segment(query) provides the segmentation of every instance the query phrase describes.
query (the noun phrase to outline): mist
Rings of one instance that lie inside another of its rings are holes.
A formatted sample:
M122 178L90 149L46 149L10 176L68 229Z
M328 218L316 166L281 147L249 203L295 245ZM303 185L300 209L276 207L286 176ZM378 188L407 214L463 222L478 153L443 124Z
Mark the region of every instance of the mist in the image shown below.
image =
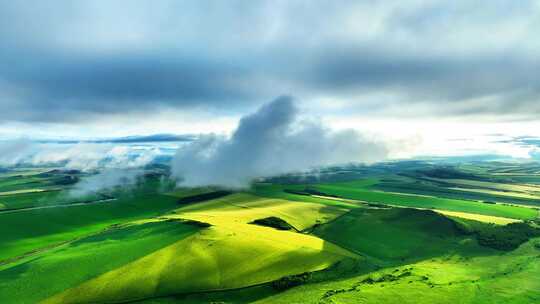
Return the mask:
M129 187L135 185L139 176L144 173L143 167L153 161L158 156L162 154L158 147L148 147L144 148L127 145L100 144L88 143L64 144L39 143L26 139L14 139L0 142L0 167L29 166L39 166L78 170L92 174L80 180L67 194L73 197L77 197L109 190L119 187Z
M123 189L128 189L135 186L139 177L145 172L141 169L132 169L108 168L110 169L105 169L94 175L84 178L73 187L68 193L71 197L79 197L107 190L112 190L117 187L121 187Z
M303 117L290 96L281 96L241 119L237 128L230 137L221 136L213 134L204 136L178 149L172 163L172 173L182 186L200 186L213 185L234 188L245 188L256 178L314 169L322 166L351 163L369 163L384 160L388 152L384 144L369 139L354 130L333 131L319 121Z
M141 167L151 162L158 156L162 154L160 149L156 147L149 147L143 148L125 145L86 143L64 144L39 143L28 139L16 139L12 140L0 141L0 166L7 167L20 165L35 166L47 166L62 167L68 169L75 169L83 171L89 171L106 168L134 168Z
M0 141L0 166L12 166L17 164L23 161L28 158L31 154L33 145L29 140L23 139L17 139L11 140Z

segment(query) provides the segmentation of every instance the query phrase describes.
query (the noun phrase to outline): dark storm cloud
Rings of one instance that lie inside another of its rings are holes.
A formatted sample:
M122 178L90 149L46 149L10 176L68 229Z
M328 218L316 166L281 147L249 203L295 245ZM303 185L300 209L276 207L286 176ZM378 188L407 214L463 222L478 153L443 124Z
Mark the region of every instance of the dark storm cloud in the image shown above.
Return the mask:
M421 105L432 115L496 115L506 114L535 119L540 111L540 82L535 74L540 67L538 36L540 25L540 6L534 1L494 1L482 5L468 1L434 1L428 2L402 1L394 3L374 1L322 1L315 5L310 1L229 1L225 2L131 1L51 1L29 4L25 1L2 1L0 8L0 121L76 121L96 115L151 111L160 105L188 110L195 107L239 113L283 92L293 94L304 100L327 98L341 99L345 111L356 114L366 110L365 96L382 93L393 97L388 100L375 101L383 116L387 107Z
M433 58L426 56L422 58L412 57L405 57L397 52L386 54L371 52L364 53L356 51L340 53L320 59L321 64L312 73L315 82L330 89L379 88L395 88L401 90L416 90L431 95L443 95L450 100L459 100L491 93L529 87L536 79L535 67L531 67L529 63L510 59L504 62L500 62L500 58L478 58L456 59L451 57ZM504 73L512 68L512 74Z
M43 143L53 143L66 144L89 143L97 143L102 144L106 143L117 144L144 143L152 143L175 142L189 142L194 140L198 137L195 135L187 135L165 134L155 134L151 135L138 135L122 137L114 138L108 138L88 140L68 139L41 139L36 142Z
M538 114L540 107L535 101L540 101L540 84L536 71L540 68L540 64L528 61L528 58L507 58L503 61L500 56L488 55L477 58L454 58L447 56L441 58L405 56L398 53L383 54L372 52L365 53L352 51L319 59L319 65L315 65L309 78L320 88L337 94L344 92L359 93L376 90L397 93L402 104L426 101L446 106L445 111L460 114L488 113L501 114L516 112ZM460 102L469 102L468 107L454 109L453 105ZM474 102L475 98L488 98L489 100Z
M29 119L44 120L55 120L66 114L76 114L72 119L80 119L84 113L113 113L134 110L145 110L160 104L176 106L193 106L201 103L216 104L232 100L236 103L240 104L253 95L234 81L240 77L246 77L249 72L242 68L226 62L197 62L198 58L176 58L159 54L145 54L139 55L125 54L121 56L85 56L40 54L36 53L26 57L22 57L20 62L1 65L0 78L5 83L11 84L29 95L18 100L21 108L31 110L27 115ZM42 116L43 112L49 115Z
M49 99L61 99L71 102L75 99L117 99L121 102L125 100L154 100L179 98L185 100L200 100L232 97L234 91L234 97L238 96L240 90L229 89L223 80L234 79L241 72L239 68L225 63L196 62L197 58L192 59L188 58L182 61L157 54L150 56L141 55L137 56L127 54L102 58L69 58L69 56L55 57L48 56L45 63L34 57L47 57L47 54L35 54L33 58L25 59L23 65L11 64L12 69L5 67L4 79L31 88L48 95ZM29 64L38 68L34 70L25 67Z

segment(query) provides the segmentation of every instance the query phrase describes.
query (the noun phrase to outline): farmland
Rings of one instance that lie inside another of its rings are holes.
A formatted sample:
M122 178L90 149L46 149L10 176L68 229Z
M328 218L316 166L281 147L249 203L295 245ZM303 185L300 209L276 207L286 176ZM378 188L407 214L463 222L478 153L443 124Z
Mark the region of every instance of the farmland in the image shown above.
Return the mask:
M534 174L507 164L480 163L455 166L400 162L353 168L334 168L314 179L296 178L293 174L256 182L248 189L223 189L215 187L177 188L163 185L166 169L147 168L147 173L129 188L116 188L81 196L72 195L78 181L92 177L90 173L42 168L22 168L0 176L0 249L0 303L120 303L136 301L142 303L448 303L533 303L540 300L540 236L537 194ZM519 178L509 175L507 166L519 172Z

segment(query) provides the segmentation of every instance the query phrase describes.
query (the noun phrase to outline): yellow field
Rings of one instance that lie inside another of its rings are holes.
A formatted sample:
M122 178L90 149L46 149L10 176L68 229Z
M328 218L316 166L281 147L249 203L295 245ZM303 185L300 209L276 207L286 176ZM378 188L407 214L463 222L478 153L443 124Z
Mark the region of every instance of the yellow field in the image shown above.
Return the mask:
M456 179L448 179L430 178L430 179L443 182L450 182L456 184L489 188L497 190L501 190L521 192L540 192L540 186L527 184L506 184L489 182L481 181L470 180Z
M22 190L17 190L0 192L0 196L12 195L16 194L31 193L47 191L44 189L24 189Z
M467 192L481 193L493 195L503 196L508 197L512 197L528 199L539 199L540 197L536 195L531 194L524 192L505 191L491 190L485 189L469 188L465 188L451 187L447 189L449 189L462 191Z
M356 200L343 198L339 197L326 196L322 195L310 195L310 196L323 199L330 200L338 201L348 203L352 204L350 205L353 206L357 206L357 203L367 203L364 201Z
M510 223L519 222L521 221L519 220L508 218L492 216L482 215L470 213L441 210L433 210L441 214L467 219L474 220L482 222L491 223L501 225L505 225Z
M71 303L77 298L77 303L100 302L110 302L176 293L228 289L244 287L272 281L288 275L324 269L344 258L361 258L351 252L313 236L289 231L281 231L248 223L255 219L271 216L277 216L285 220L298 229L305 229L319 222L331 220L347 210L337 207L330 207L318 204L297 202L275 199L266 199L244 194L238 194L208 202L196 204L178 209L174 213L160 217L161 220L173 218L190 219L209 223L213 225L194 235L137 260L63 292L49 299L44 303Z
M303 230L312 226L317 223L323 223L333 219L347 211L345 208L314 203L300 202L296 202L280 199L275 199L263 198L243 193L232 195L222 198L181 208L175 211L180 217L209 223L215 225L221 224L242 223L247 223L257 219L272 216L276 216L286 221L298 230Z

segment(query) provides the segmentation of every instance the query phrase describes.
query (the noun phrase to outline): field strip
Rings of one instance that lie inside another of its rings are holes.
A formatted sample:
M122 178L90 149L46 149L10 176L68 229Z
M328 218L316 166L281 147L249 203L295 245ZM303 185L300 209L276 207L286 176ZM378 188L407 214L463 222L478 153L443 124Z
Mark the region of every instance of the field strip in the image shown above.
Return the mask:
M0 196L8 196L16 194L35 193L39 192L54 191L59 191L56 189L24 189L22 190L17 190L0 192Z
M496 190L502 190L527 193L540 191L540 186L533 184L512 184L493 182L481 181L461 179L452 179L430 178L425 178L428 180L450 184L461 185L465 186Z
M344 202L352 204L357 207L359 207L358 203L363 204L365 205L360 207L363 207L361 208L380 209L385 207L383 206L386 206L393 207L394 205L390 205L385 203L382 203L374 202L370 204L374 205L372 204L385 205L380 207L371 206L367 206L371 203L368 201L358 200L336 197L317 195L310 195L310 196L318 198L332 200ZM397 207L405 207L396 205L394 206Z
M90 237L104 233L110 231L111 229L109 226L99 231L85 235L80 236L75 238L48 245L44 247L38 248L22 254L18 256L13 257L2 260L0 260L0 267L9 264L13 263L32 256L38 254L48 251L53 250L60 247L74 242L85 238ZM112 229L116 229L130 224L132 223L127 223L121 225Z
M432 210L436 212L444 215L457 217L465 219L469 219L478 221L500 225L506 225L512 223L521 222L521 220L514 219L502 217L483 215L471 213L452 211L434 209Z
M104 203L117 200L117 198L108 198L106 199L98 200L90 202L70 203L43 206L31 207L24 208L10 209L4 209L0 210L0 215L3 214L19 212L23 212L27 211L44 209L57 208L63 208L79 206L95 204L102 203Z
M505 225L511 223L518 222L522 222L522 220L515 219L503 217L494 216L463 212L456 211L452 211L437 209L414 207L403 206L388 204L383 204L388 206L400 208L408 208L422 210L430 210L444 215L451 216L459 217L461 218L474 220L487 223L491 223L501 225Z
M431 210L444 215L452 216L461 218L474 220L482 222L491 223L499 225L505 225L510 223L521 222L521 220L503 217L484 215L473 213L462 212L456 211L451 211L436 209L420 208L401 206L398 205L384 204L389 206L401 208L410 208L424 210ZM344 199L335 197L331 197L318 195L312 195L312 196L325 199L328 199L354 203L352 202L368 203L363 201L358 200ZM540 212L539 215L540 218Z
M350 203L367 203L366 201L356 200L343 198L337 197L328 196L311 194L310 196L318 198L331 200L343 202Z
M538 210L540 213L540 206L536 205L521 204L511 203L496 203L496 204L512 206L516 207L520 207L532 209Z
M497 196L510 197L521 198L535 200L539 200L539 196L531 194L530 193L513 191L504 190L500 190L480 188L466 188L454 187L450 187L447 189L465 192L480 193L493 195Z

